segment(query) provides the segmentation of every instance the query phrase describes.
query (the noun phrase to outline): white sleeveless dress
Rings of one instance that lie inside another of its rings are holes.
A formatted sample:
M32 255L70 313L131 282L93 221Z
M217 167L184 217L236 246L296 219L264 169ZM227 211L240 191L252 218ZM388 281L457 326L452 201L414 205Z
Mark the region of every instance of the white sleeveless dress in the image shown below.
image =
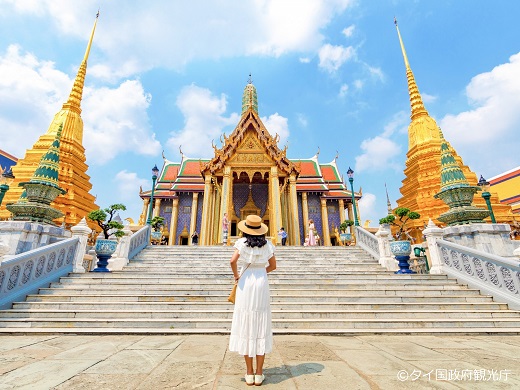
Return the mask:
M268 259L274 255L274 247L270 241L261 248L251 248L246 245L246 239L242 238L237 241L234 246L239 252L240 256L238 260L243 269L250 264L241 277L238 284L231 328L231 333L229 345L229 350L233 352L251 357L258 355L263 355L272 351L273 340L270 301L270 294L266 268L268 264Z

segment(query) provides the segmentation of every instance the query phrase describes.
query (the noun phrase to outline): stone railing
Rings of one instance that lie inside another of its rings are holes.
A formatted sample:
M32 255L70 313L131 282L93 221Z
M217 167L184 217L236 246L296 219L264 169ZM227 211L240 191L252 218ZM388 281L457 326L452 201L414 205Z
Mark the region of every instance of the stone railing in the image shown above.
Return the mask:
M117 270L121 270L128 264L129 260L135 256L150 243L151 225L146 225L134 233L127 226L123 230L126 234L119 241L116 251L110 260L108 268L112 271Z
M473 249L440 239L435 242L441 255L442 269L448 276L454 277L474 288L478 288L483 292L492 296L499 301L506 301L512 308L520 309L520 261L506 258Z
M16 301L24 300L26 295L37 292L39 288L46 286L73 271L75 255L80 249L80 238L74 237L17 255L5 261L0 264L0 309L10 308L12 303Z
M360 226L355 226L356 244L369 253L370 255L379 260L380 257L378 240L377 237Z

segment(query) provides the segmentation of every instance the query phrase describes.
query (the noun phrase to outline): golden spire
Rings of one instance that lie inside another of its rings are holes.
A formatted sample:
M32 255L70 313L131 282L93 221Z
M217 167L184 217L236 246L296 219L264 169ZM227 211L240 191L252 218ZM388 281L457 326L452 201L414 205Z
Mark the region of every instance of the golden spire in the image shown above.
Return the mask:
M412 121L417 118L424 115L428 116L428 113L424 106L423 102L412 71L410 67L408 59L400 32L397 22L396 18L394 18L394 22L396 27L399 40L405 64L407 76L409 93L411 106L411 117Z
M90 37L83 60L78 71L72 90L67 101L63 106L69 108L76 110L79 114L81 111L80 107L84 85L84 82L86 74L87 62L93 40L99 14L99 10L98 10L92 31Z

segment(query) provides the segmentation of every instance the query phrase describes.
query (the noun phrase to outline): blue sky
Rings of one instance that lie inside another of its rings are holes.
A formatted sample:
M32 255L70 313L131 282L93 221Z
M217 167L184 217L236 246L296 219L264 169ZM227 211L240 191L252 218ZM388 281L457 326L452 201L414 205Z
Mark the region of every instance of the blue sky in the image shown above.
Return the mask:
M393 20L396 15L413 72L427 109L465 162L475 172L488 178L520 165L518 132L520 125L520 1L451 0L439 1L385 0L239 0L157 0L144 2L116 0L105 2L82 0L0 0L0 148L20 158L47 129L69 94L88 41L98 7L102 9L89 59L82 105L87 163L98 205L125 203L129 210L121 216L138 219L143 204L138 196L139 187L150 188L151 167L162 164L162 150L172 162L180 159L179 144L187 157L212 157L211 140L230 133L238 123L243 89L251 72L258 93L259 112L268 130L281 135L280 147L288 143L288 158L310 158L320 149L320 162L328 163L339 153L338 165L345 176L349 166L355 170L355 189L362 187L361 219L375 225L386 213L385 181L393 206L399 197L406 155L410 108L404 64Z

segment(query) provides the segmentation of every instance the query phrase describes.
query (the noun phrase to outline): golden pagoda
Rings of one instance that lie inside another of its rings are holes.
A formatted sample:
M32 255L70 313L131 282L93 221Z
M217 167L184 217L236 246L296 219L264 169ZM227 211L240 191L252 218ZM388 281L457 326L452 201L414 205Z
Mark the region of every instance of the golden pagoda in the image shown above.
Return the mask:
M440 215L447 212L449 208L442 200L434 198L435 194L439 193L441 189L441 144L445 142L462 171L470 186L476 186L478 182L477 176L468 166L464 165L462 159L448 142L441 139L441 131L434 119L430 117L424 105L406 54L402 38L396 20L394 20L405 64L411 108L411 122L408 128L408 141L409 141L404 179L400 190L402 197L397 200L398 207L405 207L417 212L421 215L420 219L408 221L408 225L411 229L411 235L416 238L420 237L420 233L412 230L417 229L421 230L431 218L437 225L444 225L437 219ZM511 223L513 219L511 207L500 203L496 193L492 193L491 202L494 214L498 223ZM485 199L478 195L474 199L474 205L486 209Z
M41 136L31 149L27 150L24 158L19 160L12 170L16 178L5 196L0 213L0 220L9 218L11 214L5 207L6 204L17 202L24 190L18 184L30 181L42 157L47 151L56 137L58 130L62 124L59 171L59 185L67 193L56 198L52 204L53 207L61 211L65 216L54 221L58 223L64 222L66 226L75 225L91 211L98 208L95 204L95 197L89 193L92 187L87 171L88 167L86 163L85 150L82 144L83 136L83 122L81 116L81 102L87 66L87 62L95 31L99 12L97 13L95 21L83 60L76 76L72 90L66 103L63 104L62 108L54 117L46 133Z

